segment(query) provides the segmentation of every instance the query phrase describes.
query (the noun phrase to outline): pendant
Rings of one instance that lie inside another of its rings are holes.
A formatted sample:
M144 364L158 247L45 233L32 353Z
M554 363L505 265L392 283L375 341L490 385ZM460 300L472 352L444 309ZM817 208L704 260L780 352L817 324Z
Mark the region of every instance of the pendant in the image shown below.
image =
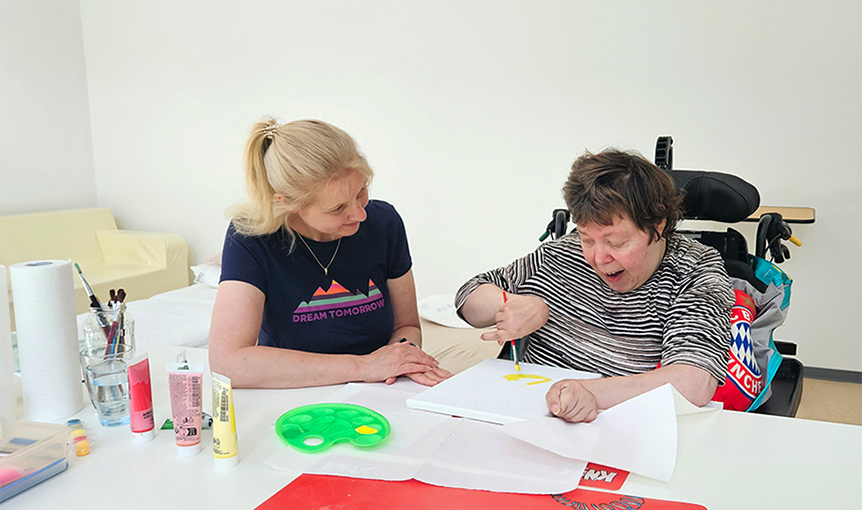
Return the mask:
M325 276L328 276L328 268L324 268L324 272Z

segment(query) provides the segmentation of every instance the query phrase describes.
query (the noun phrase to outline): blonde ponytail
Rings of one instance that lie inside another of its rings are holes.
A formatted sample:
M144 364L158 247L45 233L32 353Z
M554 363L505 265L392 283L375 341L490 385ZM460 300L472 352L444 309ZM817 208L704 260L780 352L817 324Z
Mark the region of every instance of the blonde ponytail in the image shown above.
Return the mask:
M342 177L354 171L364 176L369 185L373 177L373 172L349 135L336 127L318 120L302 120L280 125L272 117L265 117L252 126L244 151L244 167L248 201L229 210L235 230L244 235L264 235L273 233L284 227L293 241L294 234L289 224L291 218L312 202L317 191L334 178Z

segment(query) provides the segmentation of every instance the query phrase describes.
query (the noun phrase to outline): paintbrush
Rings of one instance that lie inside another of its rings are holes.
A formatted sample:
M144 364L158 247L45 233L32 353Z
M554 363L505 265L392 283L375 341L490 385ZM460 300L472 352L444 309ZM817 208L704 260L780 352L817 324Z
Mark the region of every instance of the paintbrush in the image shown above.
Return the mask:
M520 369L516 344L514 339L510 341L512 358L517 371L520 371ZM507 303L507 293L503 290L503 298L504 304Z

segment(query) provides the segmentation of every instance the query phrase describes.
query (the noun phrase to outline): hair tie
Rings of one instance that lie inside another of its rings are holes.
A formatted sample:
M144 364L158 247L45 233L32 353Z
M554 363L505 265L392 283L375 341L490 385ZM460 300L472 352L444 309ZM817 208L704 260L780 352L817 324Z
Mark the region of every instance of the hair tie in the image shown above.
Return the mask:
M280 126L277 122L273 122L273 123L263 129L263 132L266 137L273 137L275 133L276 133Z

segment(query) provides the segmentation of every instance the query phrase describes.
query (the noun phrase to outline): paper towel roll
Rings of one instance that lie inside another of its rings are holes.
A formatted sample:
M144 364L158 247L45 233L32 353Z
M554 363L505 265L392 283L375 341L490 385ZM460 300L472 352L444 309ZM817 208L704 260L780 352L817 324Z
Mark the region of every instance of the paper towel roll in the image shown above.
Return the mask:
M80 365L79 363L72 266L69 260L47 260L20 263L10 266L24 407L26 419L33 421L56 421L78 412L84 404Z
M11 327L9 311L7 276L5 266L0 264L0 420L15 420L17 416L17 384L14 372L13 351L11 335Z

